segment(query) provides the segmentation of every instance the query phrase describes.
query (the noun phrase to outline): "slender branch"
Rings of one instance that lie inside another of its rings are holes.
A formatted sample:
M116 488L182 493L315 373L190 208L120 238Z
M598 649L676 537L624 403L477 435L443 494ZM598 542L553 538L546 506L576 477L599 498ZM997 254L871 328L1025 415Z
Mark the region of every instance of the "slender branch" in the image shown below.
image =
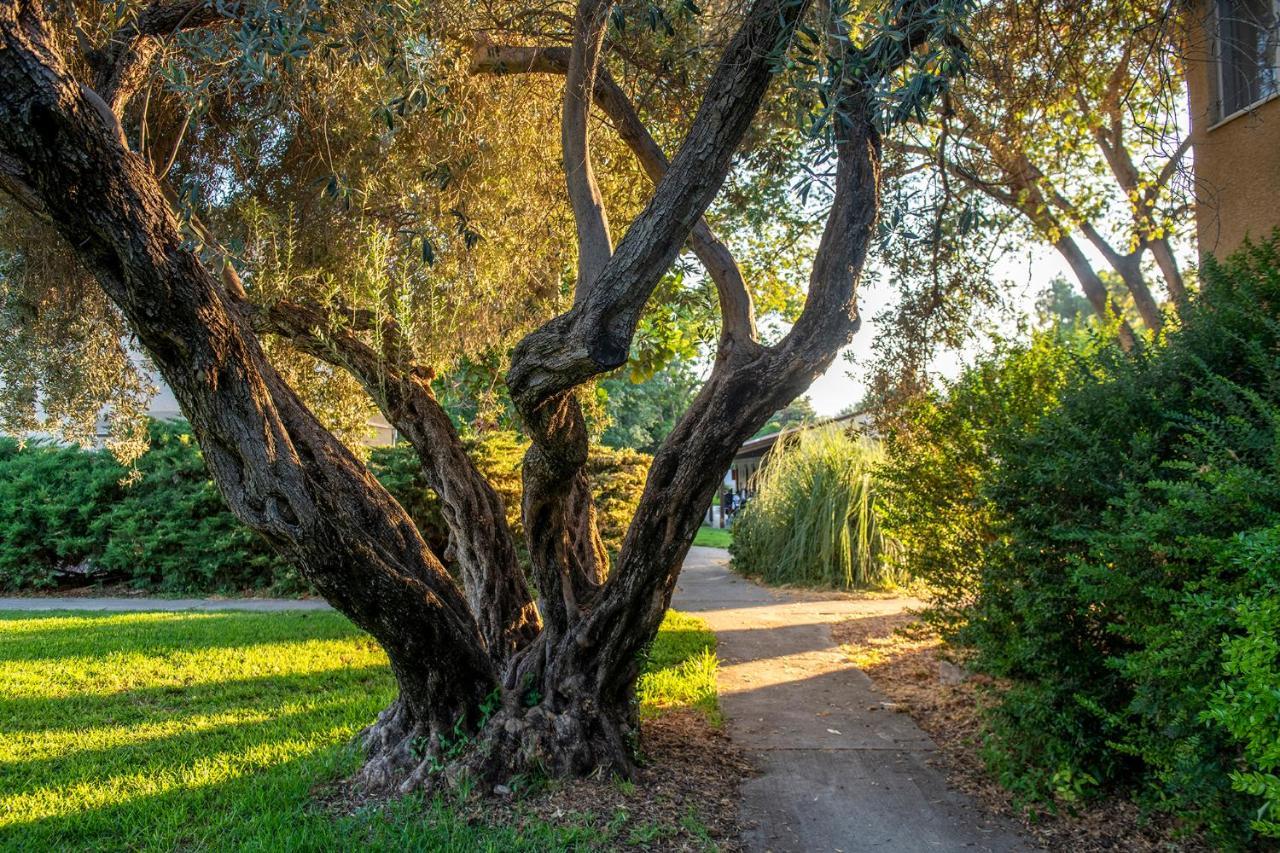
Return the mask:
M174 164L187 131L193 114L193 110L189 108L186 113L182 122L175 135L171 149L164 166L156 177L163 179L168 175Z
M561 139L563 166L577 233L578 255L578 275L575 291L575 302L580 302L611 258L612 247L607 216L591 162L588 121L597 69L612 0L579 0L574 22L574 35L566 73L561 126Z
M758 341L752 300L736 261L728 248L713 232L704 217L700 217L690 233L689 244L716 286L722 315L722 348L732 341ZM668 158L649 132L627 96L603 65L597 72L594 89L594 100L613 124L619 136L632 151L646 174L655 185L661 181L669 166ZM471 66L471 73L542 73L565 74L568 68L569 50L562 47L534 47L496 46L483 41L477 43Z

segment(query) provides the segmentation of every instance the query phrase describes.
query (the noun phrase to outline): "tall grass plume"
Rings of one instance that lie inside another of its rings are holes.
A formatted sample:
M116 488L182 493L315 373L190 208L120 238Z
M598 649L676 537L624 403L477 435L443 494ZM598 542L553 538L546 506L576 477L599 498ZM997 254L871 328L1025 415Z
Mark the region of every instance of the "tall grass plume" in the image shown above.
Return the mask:
M879 442L832 427L808 429L774 448L753 483L755 494L734 522L732 552L735 569L771 583L842 588L891 587L901 579L892 559L893 543L882 534L877 516L878 491L875 472L885 457Z

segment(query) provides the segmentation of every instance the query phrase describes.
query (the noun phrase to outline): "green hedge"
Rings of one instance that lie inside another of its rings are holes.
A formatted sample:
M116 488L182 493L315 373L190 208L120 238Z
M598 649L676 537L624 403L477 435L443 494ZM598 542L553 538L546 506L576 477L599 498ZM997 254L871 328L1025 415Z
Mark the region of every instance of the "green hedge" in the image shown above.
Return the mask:
M1280 619L1280 233L1269 244L1248 247L1224 263L1205 263L1201 293L1168 338L1127 356L1107 346L1080 349L1061 337L1058 353L1007 352L990 365L992 382L961 381L971 392L954 397L972 424L991 412L990 427L959 443L959 460L977 461L978 471L958 494L916 498L921 508L900 521L947 542L945 519L924 509L958 503L971 506L964 559L943 560L942 570L924 560L922 573L941 590L959 641L974 649L973 667L1008 680L989 722L985 753L1003 783L1028 799L1067 804L1109 791L1126 791L1152 812L1169 815L1228 849L1268 848L1280 833L1280 661L1276 638ZM1052 381L1030 402L1019 361L1053 365ZM928 443L928 429L915 434L915 443ZM946 467L945 451L932 464Z
M592 446L587 466L587 474L592 486L601 536L611 557L616 557L642 492L651 457L638 451ZM438 553L446 553L447 533L437 500L427 487L418 467L412 447L400 446L373 449L369 464L374 473L410 514ZM467 451L504 501L507 517L522 555L524 549L523 530L520 518L521 482L521 461L529 443L513 432L497 431L463 438Z
M77 568L94 574L107 573L144 589L162 592L225 592L267 587L286 592L302 590L300 578L261 539L234 519L207 474L200 451L182 424L152 422L150 427L151 449L139 459L133 473L106 452L36 443L22 449L12 440L0 441L0 586L9 589L53 587Z
M226 593L260 589L288 595L307 588L295 570L231 515L208 474L201 453L184 423L151 423L151 449L129 470L105 452L34 442L22 448L12 440L0 439L0 590L49 589L78 576L122 580L142 590L170 593ZM599 522L606 547L616 554L647 474L649 457L635 452L593 448L587 470L595 488ZM403 446L373 450L370 468L413 517L438 554L445 554L447 536L436 496L425 487L412 449ZM467 439L468 450L504 498L510 522L519 538L520 462L526 445L509 432Z

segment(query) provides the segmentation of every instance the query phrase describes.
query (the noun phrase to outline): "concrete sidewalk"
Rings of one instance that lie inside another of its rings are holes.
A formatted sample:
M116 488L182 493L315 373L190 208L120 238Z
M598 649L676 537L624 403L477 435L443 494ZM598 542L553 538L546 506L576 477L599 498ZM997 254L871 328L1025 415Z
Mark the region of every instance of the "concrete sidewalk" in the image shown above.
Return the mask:
M942 774L926 762L935 746L906 714L894 712L866 675L854 667L831 639L831 622L897 612L919 603L908 599L843 599L770 590L744 580L728 569L726 551L693 547L682 572L672 606L705 619L717 634L721 661L720 700L731 734L761 773L744 783L742 809L750 850L854 853L858 851L1034 851L1013 826L986 817L964 796L949 789Z

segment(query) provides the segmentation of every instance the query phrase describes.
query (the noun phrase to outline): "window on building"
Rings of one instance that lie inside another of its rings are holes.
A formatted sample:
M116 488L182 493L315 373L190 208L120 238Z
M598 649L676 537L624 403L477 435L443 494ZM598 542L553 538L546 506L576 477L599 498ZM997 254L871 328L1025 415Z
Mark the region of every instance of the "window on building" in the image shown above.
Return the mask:
M1219 58L1219 115L1224 118L1247 108L1280 92L1280 0L1217 0L1217 47Z

